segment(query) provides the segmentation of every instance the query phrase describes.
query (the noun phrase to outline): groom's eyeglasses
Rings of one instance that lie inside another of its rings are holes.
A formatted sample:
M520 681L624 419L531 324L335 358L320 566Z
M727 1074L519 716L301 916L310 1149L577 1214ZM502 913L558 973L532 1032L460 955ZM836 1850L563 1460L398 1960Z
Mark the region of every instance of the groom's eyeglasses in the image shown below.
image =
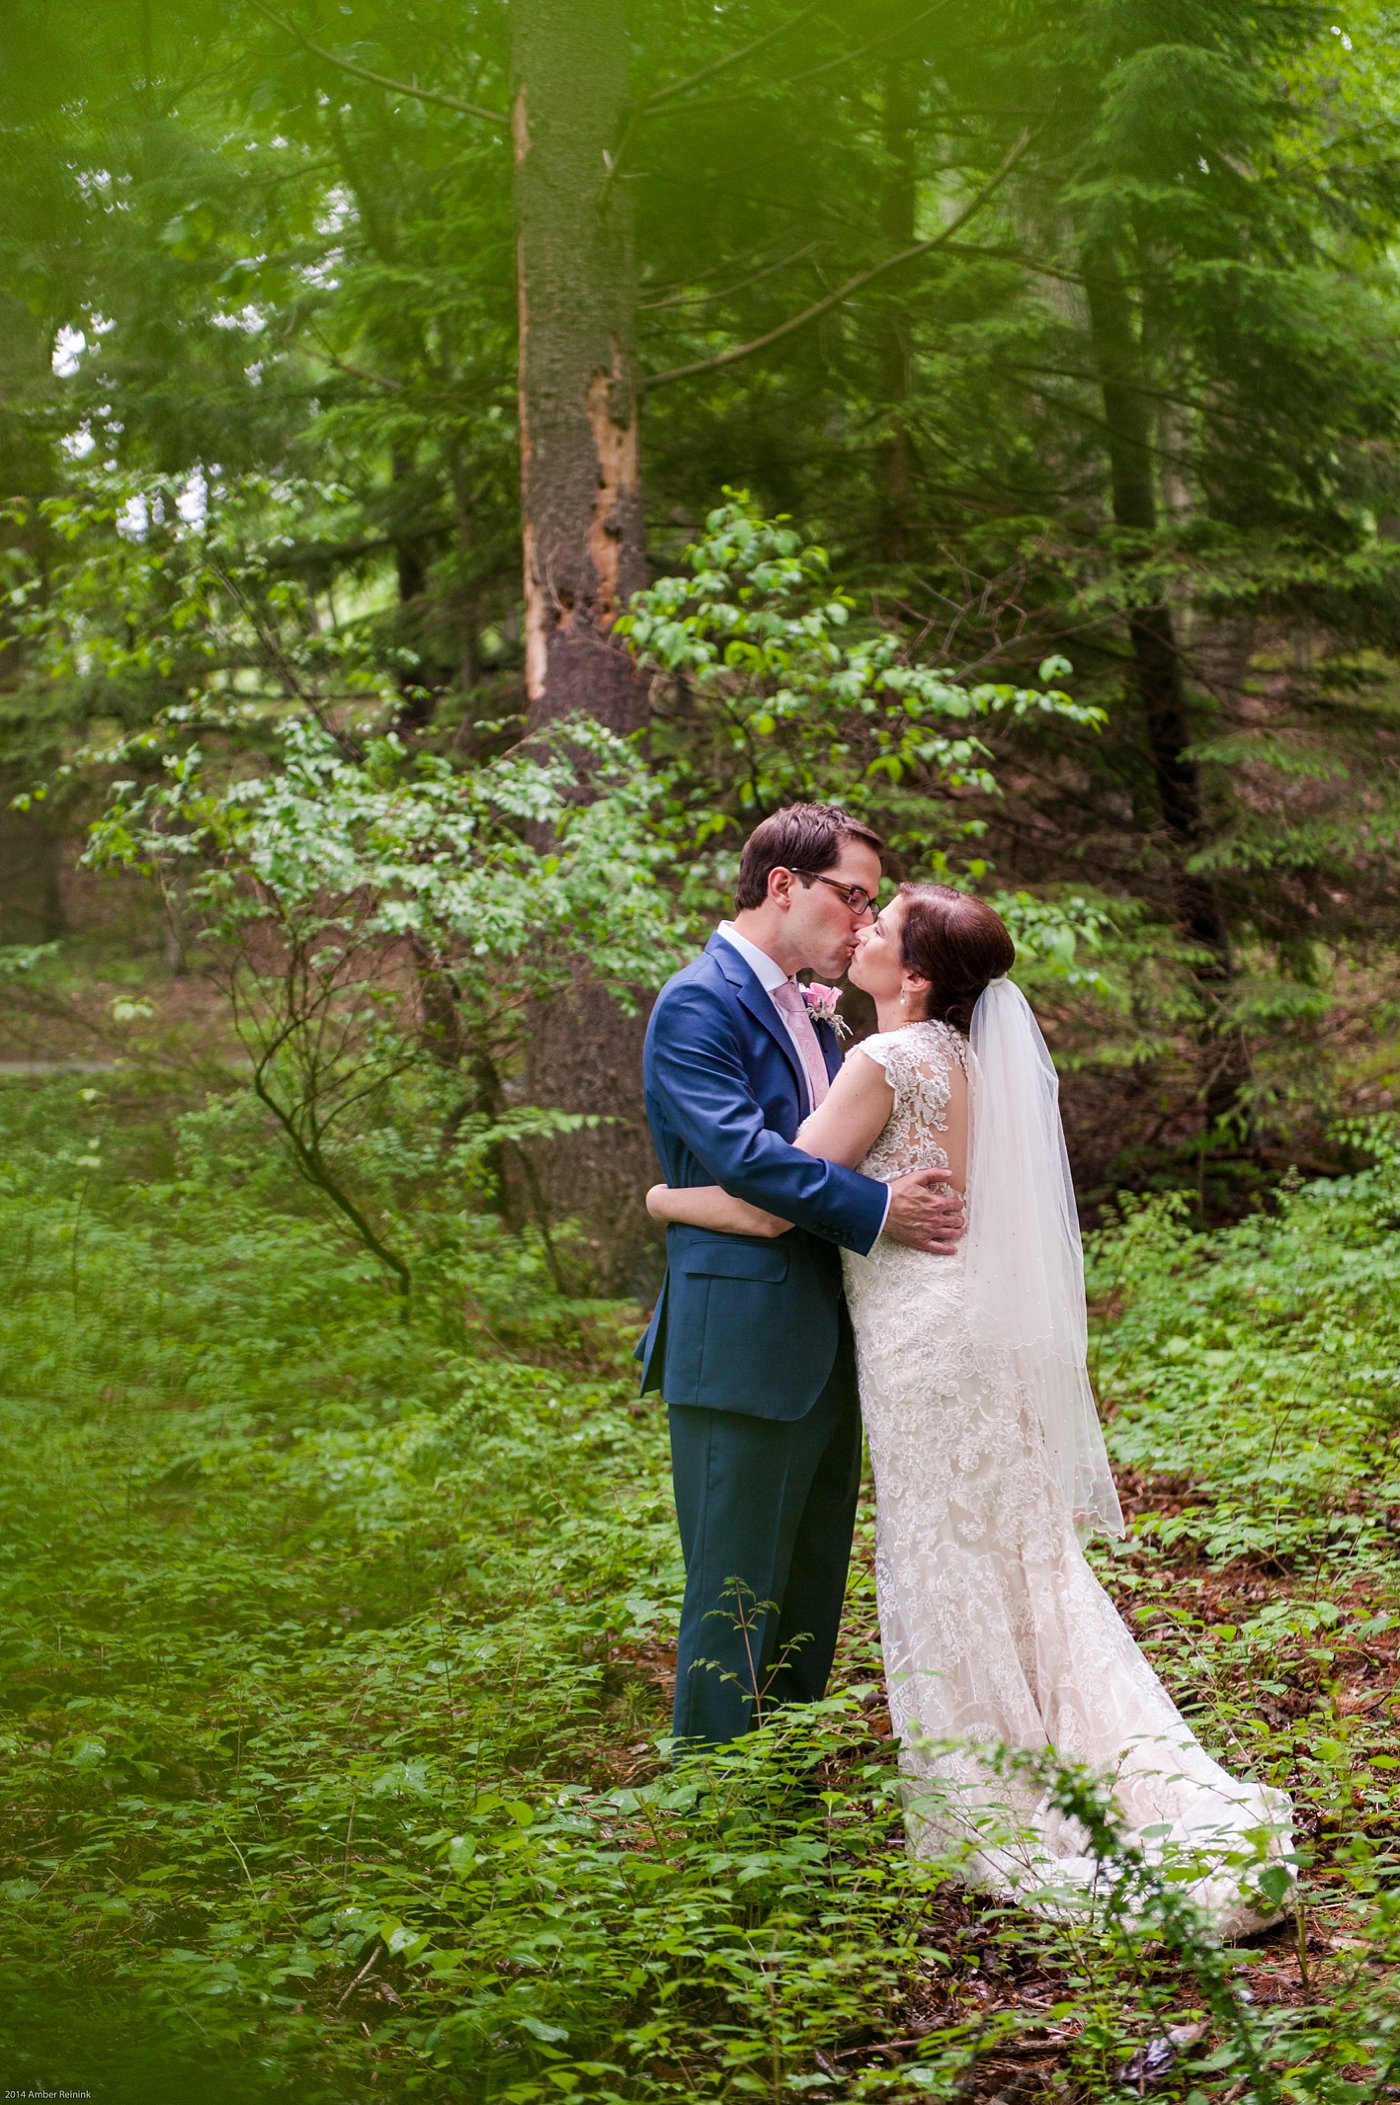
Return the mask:
M815 882L819 882L838 892L849 911L857 918L874 911L874 898L861 885L848 885L820 874L796 871L791 873L797 875L806 887Z

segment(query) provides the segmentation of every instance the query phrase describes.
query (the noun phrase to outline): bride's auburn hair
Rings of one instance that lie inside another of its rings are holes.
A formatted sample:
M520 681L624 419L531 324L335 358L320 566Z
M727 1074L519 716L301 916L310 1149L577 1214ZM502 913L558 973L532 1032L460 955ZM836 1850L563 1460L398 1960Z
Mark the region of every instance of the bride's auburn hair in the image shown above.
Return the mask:
M1015 960L1015 946L1005 923L985 902L949 886L931 883L902 883L899 888L906 905L901 931L901 956L907 970L930 981L927 1018L947 1023L965 1035L970 1031L972 1012L980 995L991 981L1009 972Z

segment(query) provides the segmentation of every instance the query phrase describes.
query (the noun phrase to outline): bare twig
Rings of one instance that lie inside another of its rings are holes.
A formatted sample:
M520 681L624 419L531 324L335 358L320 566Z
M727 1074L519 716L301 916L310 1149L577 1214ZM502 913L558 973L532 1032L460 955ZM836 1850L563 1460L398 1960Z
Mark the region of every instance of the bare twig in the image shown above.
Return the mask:
M613 187L623 169L627 154L635 135L641 112L640 105L630 105L627 110L622 132L615 149L610 153L605 153L605 176L594 207L600 219L605 214Z
M844 52L802 72L786 76L782 84L784 93L793 86L854 63L882 45L914 29L931 16L941 11L949 0L933 0L933 4L906 20L887 29L864 45ZM756 89L709 98L687 105L686 113L730 106L750 99ZM767 42L782 31L775 31L759 42ZM651 103L643 106L643 115L650 114Z
M266 19L324 62L364 82L413 99L470 115L504 128L508 121L505 114L475 103L379 73L342 58L308 36L294 24L277 13L262 0L248 0L248 4Z
M748 57L799 26L817 12L826 0L810 0L810 4L788 20L747 45L729 53L679 81L673 82L653 92L642 105L643 113L650 114L656 107Z
M252 1089L283 1131L300 1173L344 1218L375 1257L393 1275L405 1320L411 1304L412 1278L408 1264L381 1237L327 1163L321 1145L330 1122L348 1107L345 1101L322 1114L317 1101L328 1062L323 1043L335 976L311 990L312 974L304 943L292 943L284 969L285 998L280 1026L265 1034L243 1011L236 975L229 982L236 1032L253 1059ZM272 1085L271 1072L279 1052L290 1045L303 1070L303 1101L300 1107L282 1102ZM351 1104L367 1092L359 1089L347 1100ZM314 1033L311 1045L306 1044L308 1025ZM379 1082L393 1078L388 1074L380 1074Z
M700 306L718 303L803 259L825 243L820 236L791 254L764 265L749 275L720 290L706 293L683 292L640 305L637 312L652 312L683 305Z
M383 1948L380 1940L376 1938L369 1956L338 1999L335 2007L340 2008L348 1998L350 1994L368 1978L372 1972Z
M741 266L762 255L772 237L767 236L736 256L728 255L704 271L697 271L682 278L665 282L650 288L658 297L644 304L644 308L652 308L667 304L660 295L671 294L684 295L690 287L706 282L737 266Z
M364 747L353 735L339 729L328 716L319 697L304 685L295 667L287 657L274 633L268 628L261 615L237 581L227 570L215 565L213 571L242 609L251 624L268 668L280 679L287 693L303 705L346 758L358 762L364 759Z
M329 349L312 331L317 353L340 372L384 390L400 393L405 392L405 383L373 372L343 359Z
M844 53L804 72L789 76L785 86L790 87L852 63L888 42L912 30L948 5L950 0L933 0L933 4L926 7L918 14L885 30L862 46Z

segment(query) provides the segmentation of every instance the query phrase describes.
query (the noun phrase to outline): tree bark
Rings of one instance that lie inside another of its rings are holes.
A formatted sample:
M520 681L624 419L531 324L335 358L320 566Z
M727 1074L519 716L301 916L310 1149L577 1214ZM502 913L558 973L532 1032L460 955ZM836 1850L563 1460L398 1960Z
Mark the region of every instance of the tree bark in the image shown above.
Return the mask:
M639 445L635 259L629 178L621 161L629 128L623 0L513 0L512 105L519 300L519 400L526 639L527 726L531 730L582 712L624 735L642 727L647 689L610 629L629 597L646 579ZM585 1232L570 1275L575 1287L608 1292L645 1292L656 1271L641 1193L655 1170L640 1111L641 1021L626 1019L601 989L587 986L534 1019L529 1070L530 1100L620 1122L551 1142L533 1164L554 1220L576 1218Z
M33 788L38 769L0 768L0 945L34 945L50 942L65 931L60 888L61 844L36 813L11 810L10 799Z
M394 553L397 596L397 640L400 646L415 651L417 667L400 667L397 677L402 697L396 726L410 733L422 733L431 726L439 700L432 686L433 674L425 659L420 632L429 585L429 573L423 541L414 530L409 502L402 493L413 483L413 463L401 450L392 451L390 466L390 532Z
M34 788L58 760L62 733L44 729L43 715L31 731L13 697L28 685L22 644L13 638L0 649L0 691L9 697L10 727L0 734L0 944L30 946L54 940L65 931L61 891L63 803L49 802L27 812L11 809L11 799ZM51 338L19 299L0 292L0 492L33 500L53 493L52 474L37 417L9 412L35 400L37 375L40 399L51 385ZM0 538L25 552L43 570L46 533L33 513L26 524L0 522Z
M1247 1049L1238 1031L1221 1028L1221 1011L1234 971L1228 925L1218 893L1210 878L1190 869L1190 859L1210 838L1199 769L1189 752L1193 734L1172 607L1160 591L1149 589L1126 609L1133 674L1162 819L1175 856L1174 892L1179 927L1205 955L1195 974L1205 1012L1203 1098L1210 1121L1237 1116L1240 1094L1248 1072ZM1111 242L1101 239L1084 242L1082 256L1092 344L1104 409L1114 522L1121 533L1135 538L1119 557L1150 588L1154 583L1146 567L1158 522L1151 439L1151 401L1129 292Z
M627 597L645 581L645 557L639 449L635 261L629 178L617 163L628 120L623 0L600 0L586 9L573 0L514 0L512 117L518 253L522 507L529 718L532 727L578 710L626 733L645 719L646 690L609 631Z

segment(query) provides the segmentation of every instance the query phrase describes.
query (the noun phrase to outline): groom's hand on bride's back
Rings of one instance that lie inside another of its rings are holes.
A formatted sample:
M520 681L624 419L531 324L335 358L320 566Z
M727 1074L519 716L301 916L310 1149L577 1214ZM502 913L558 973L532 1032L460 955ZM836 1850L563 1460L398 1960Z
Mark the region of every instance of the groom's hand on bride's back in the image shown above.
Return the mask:
M965 1228L963 1205L960 1195L950 1188L950 1171L929 1168L907 1174L890 1184L891 1198L883 1233L893 1241L935 1254L954 1255Z

